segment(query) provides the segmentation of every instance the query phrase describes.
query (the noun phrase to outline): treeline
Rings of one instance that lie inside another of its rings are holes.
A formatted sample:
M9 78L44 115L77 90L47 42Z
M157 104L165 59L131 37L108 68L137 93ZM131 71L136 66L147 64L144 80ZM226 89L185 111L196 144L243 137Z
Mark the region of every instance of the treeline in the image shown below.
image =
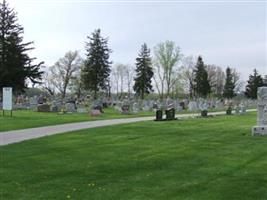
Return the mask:
M34 49L31 42L23 43L23 27L17 23L17 16L13 9L10 8L4 0L0 5L0 80L0 88L7 86L13 87L15 92L22 92L28 85L31 81L31 85L39 84L52 95L59 93L64 100L67 93L77 94L78 98L82 94L90 93L95 100L100 95L112 96L110 94L115 94L120 97L133 94L139 98L143 99L148 95L156 92L161 99L168 97L188 96L192 98L197 97L209 97L214 96L222 98L231 98L241 91L244 86L237 71L233 68L228 67L225 72L220 66L205 64L202 57L184 56L181 52L180 48L172 41L167 41L160 43L153 48L153 57L150 49L146 43L142 44L139 52L135 60L135 66L119 63L113 64L109 57L112 51L108 46L108 39L103 37L100 29L95 30L87 39L85 48L86 52L85 58L81 58L78 51L69 51L52 66L48 67L43 71L44 67L44 62L35 63L36 58L29 57L28 52ZM250 75L246 88L245 95L250 98L256 98L257 91L257 87L264 85L262 78L255 69L252 75Z

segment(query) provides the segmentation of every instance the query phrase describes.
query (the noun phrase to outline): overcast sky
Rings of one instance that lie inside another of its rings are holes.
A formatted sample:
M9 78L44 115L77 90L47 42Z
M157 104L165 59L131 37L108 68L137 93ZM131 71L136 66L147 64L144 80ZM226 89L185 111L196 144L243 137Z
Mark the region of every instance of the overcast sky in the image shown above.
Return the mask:
M231 1L219 1L215 2L207 1L166 1L126 1L108 1L64 0L7 0L18 14L19 22L24 28L24 41L34 41L35 50L30 53L40 61L44 61L48 66L53 64L69 50L78 50L84 58L84 48L87 35L91 34L95 29L100 28L104 37L109 37L109 46L113 51L111 58L114 63L122 63L134 65L136 57L142 43L146 42L151 49L157 44L166 40L172 40L179 46L184 55L202 55L205 63L218 65L224 68L228 66L237 68L245 80L255 67L263 74L267 74L267 42L266 38L267 28L266 12L267 8L267 1Z

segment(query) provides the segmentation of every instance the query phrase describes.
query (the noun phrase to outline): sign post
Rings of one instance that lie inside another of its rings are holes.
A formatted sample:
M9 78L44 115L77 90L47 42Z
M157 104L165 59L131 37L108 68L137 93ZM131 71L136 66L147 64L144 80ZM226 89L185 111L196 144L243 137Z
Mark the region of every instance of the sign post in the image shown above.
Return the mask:
M10 87L3 87L3 117L5 113L5 110L10 111L12 117L12 88Z

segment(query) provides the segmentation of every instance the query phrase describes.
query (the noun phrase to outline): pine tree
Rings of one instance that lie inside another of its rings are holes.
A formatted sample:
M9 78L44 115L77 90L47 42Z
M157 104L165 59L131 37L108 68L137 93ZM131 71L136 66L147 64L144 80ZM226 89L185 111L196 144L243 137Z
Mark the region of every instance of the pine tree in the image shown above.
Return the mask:
M235 95L234 89L235 87L234 75L229 67L227 67L226 72L226 76L224 88L223 95L224 98L228 98L229 99L233 98Z
M90 40L86 44L87 57L85 61L85 65L82 71L82 81L85 89L86 89L90 90L94 92L94 100L95 98L96 100L98 91L103 90L107 90L108 88L108 79L111 71L110 66L113 63L109 61L109 55L111 52L107 45L108 40L100 35L100 29L98 29L93 32L91 38L90 36L86 37Z
M136 67L135 71L136 73L136 77L134 78L135 82L133 88L137 95L143 99L145 94L148 94L153 91L153 86L152 88L151 80L154 74L153 72L150 54L150 50L147 46L145 42L141 47L140 53L136 59Z
M207 96L211 91L211 87L208 78L208 74L201 56L199 56L197 62L194 72L194 82L195 84L194 89L197 95L201 97L207 97Z
M248 79L247 84L245 94L248 98L255 99L257 98L257 88L260 87L264 86L264 83L262 78L261 75L260 76L255 68L253 72L253 74L249 76L249 81Z
M40 68L43 63L42 61L38 64L31 64L36 58L30 58L27 52L34 49L33 47L29 47L33 44L33 42L23 43L23 36L24 30L22 26L17 23L18 20L16 14L13 9L9 8L8 3L4 0L3 3L0 3L0 88L7 86L12 87L14 91L23 91L27 86L27 80L30 80L33 84L40 83L41 76L43 72L40 71Z

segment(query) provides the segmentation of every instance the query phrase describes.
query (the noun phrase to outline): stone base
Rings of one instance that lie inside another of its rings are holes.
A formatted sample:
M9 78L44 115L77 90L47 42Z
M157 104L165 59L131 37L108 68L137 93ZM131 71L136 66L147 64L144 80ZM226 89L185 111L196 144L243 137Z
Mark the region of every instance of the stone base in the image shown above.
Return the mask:
M252 135L255 136L259 136L266 135L267 137L267 126L256 126L252 127Z

